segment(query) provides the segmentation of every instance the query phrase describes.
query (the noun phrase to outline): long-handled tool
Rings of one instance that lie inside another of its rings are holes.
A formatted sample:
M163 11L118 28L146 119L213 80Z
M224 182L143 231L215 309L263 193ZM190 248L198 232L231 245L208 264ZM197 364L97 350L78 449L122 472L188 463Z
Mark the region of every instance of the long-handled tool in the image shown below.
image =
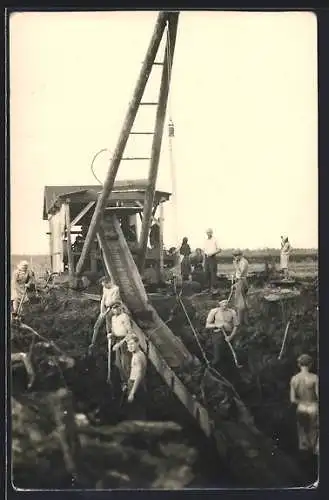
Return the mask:
M284 336L280 352L278 358L278 360L280 360L282 356L284 348L286 341L289 328L290 324L290 319L287 323L284 334Z
M111 365L112 347L112 334L108 334L107 336L108 340L108 358L107 383L110 384L111 384Z
M216 331L218 331L222 332L225 339L230 349L234 359L235 364L237 368L242 368L242 365L238 362L236 354L232 345L226 334L226 333L223 328L220 328L220 329Z

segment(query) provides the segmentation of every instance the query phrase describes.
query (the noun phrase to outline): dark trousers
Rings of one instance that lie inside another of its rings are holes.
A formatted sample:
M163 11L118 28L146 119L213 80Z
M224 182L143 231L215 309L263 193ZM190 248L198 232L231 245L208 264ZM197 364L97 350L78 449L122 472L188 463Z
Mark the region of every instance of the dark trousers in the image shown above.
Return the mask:
M222 332L216 332L212 334L213 357L213 364L217 366L219 362L221 357L221 352L223 352L225 341L224 337Z
M133 385L133 381L128 379L128 384L125 401L125 410L124 412L127 419L132 420L146 420L146 391L144 383L142 382L137 390L133 401L129 403L127 399Z
M214 289L216 284L217 278L217 261L216 256L206 256L205 261L205 268L206 282L210 289Z

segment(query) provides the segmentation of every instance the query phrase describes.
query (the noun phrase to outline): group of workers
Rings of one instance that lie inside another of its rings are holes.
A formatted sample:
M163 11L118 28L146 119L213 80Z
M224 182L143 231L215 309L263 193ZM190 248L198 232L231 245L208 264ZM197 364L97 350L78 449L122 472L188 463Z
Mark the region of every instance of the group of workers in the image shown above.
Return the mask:
M101 325L105 322L109 352L109 367L112 355L115 359L115 365L119 374L125 399L129 406L129 414L133 419L145 419L145 382L147 359L139 344L139 339L135 332L131 316L121 298L119 287L108 278L102 278L102 295L99 316L95 324L89 352L93 351ZM213 356L212 365L219 366L223 339L230 344L235 337L240 326L246 323L247 300L248 284L247 279L249 263L241 250L235 250L233 254L234 271L230 296L224 300L220 300L217 307L211 309L207 316L205 329L212 332ZM299 373L292 378L290 384L290 399L292 404L296 404L298 438L300 450L318 453L318 376L310 371L312 360L309 355L303 355L298 358ZM33 284L34 276L26 261L21 261L14 272L12 278L12 308L13 316L17 315L23 303L27 301L27 290ZM210 291L214 291L217 275L217 256L221 251L211 229L208 229L202 257L202 265L207 277ZM187 278L191 270L190 257L191 251L187 238L184 238L180 249L183 278ZM286 278L288 275L288 264L291 248L288 238L281 237L281 267ZM234 308L229 307L230 298L234 294ZM108 376L109 382L111 375L110 370Z
M112 351L115 357L115 365L120 376L123 392L126 396L126 402L129 403L129 412L130 418L139 419L144 418L145 412L145 379L147 364L147 358L140 348L139 339L134 331L131 317L128 310L121 299L119 287L112 282L110 278L103 278L101 282L103 290L100 307L100 313L95 325L92 340L88 350L92 354L101 325L105 322L108 342L109 356L109 367L111 366ZM111 372L109 368L108 376L108 382L110 382Z

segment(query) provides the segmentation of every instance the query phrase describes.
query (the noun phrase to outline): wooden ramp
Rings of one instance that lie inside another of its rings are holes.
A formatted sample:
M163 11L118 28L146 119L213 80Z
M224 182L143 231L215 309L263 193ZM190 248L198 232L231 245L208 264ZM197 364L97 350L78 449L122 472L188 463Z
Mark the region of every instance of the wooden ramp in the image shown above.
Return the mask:
M205 378L210 393L204 398L190 392L195 390L184 377L184 373L188 375L198 361L193 358L180 339L176 337L162 320L149 302L139 273L116 218L113 215L109 222L100 228L97 235L103 254L104 263L109 274L120 288L123 300L131 312L135 331L140 341L141 347L156 370L168 386L172 390L206 436L214 441L220 458L230 465L230 469L245 487L271 487L277 488L297 486L301 484L301 474L294 462L277 447L276 443L258 431L248 410L238 396L229 396L231 390L221 375L215 378L208 374ZM225 416L224 404L228 397L232 400L236 415ZM140 322L140 313L149 314L147 321ZM99 295L84 294L94 300L101 300ZM137 323L141 323L142 329Z
M181 340L177 337L173 333L162 320L153 307L149 302L142 280L116 217L112 216L110 221L100 228L97 235L103 254L104 263L109 274L113 280L120 288L122 299L130 311L133 317L143 312L149 313L148 326L142 330L133 320L135 332L139 338L142 349L150 361L162 378L195 419L202 430L207 436L211 435L212 424L207 411L188 390L174 372L174 368L180 368L194 359ZM100 300L100 295L84 294L94 300Z

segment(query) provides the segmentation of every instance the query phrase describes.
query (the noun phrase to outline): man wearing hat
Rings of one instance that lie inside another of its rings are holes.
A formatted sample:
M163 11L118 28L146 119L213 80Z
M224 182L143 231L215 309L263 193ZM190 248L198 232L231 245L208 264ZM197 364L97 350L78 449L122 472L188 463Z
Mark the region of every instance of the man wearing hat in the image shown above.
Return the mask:
M213 230L209 228L206 232L207 237L204 243L204 272L205 270L207 284L209 284L209 288L211 292L215 292L215 286L217 275L217 256L221 251L217 241L213 235Z
M220 358L220 352L224 335L225 340L230 341L236 335L239 324L238 317L234 309L228 308L228 300L221 300L218 307L211 309L206 320L206 329L212 330L213 356L213 364L217 365Z
M247 278L249 265L248 261L244 256L242 251L238 249L233 252L233 262L235 270L235 273L233 277L233 281L235 293L235 306L238 313L239 323L242 324L245 319L245 314L247 307L247 297L248 287Z
M32 271L29 269L29 265L27 261L23 260L17 266L13 273L11 283L11 290L12 312L13 317L17 317L19 311L24 303L28 302L27 290L30 288L33 283L34 279Z

